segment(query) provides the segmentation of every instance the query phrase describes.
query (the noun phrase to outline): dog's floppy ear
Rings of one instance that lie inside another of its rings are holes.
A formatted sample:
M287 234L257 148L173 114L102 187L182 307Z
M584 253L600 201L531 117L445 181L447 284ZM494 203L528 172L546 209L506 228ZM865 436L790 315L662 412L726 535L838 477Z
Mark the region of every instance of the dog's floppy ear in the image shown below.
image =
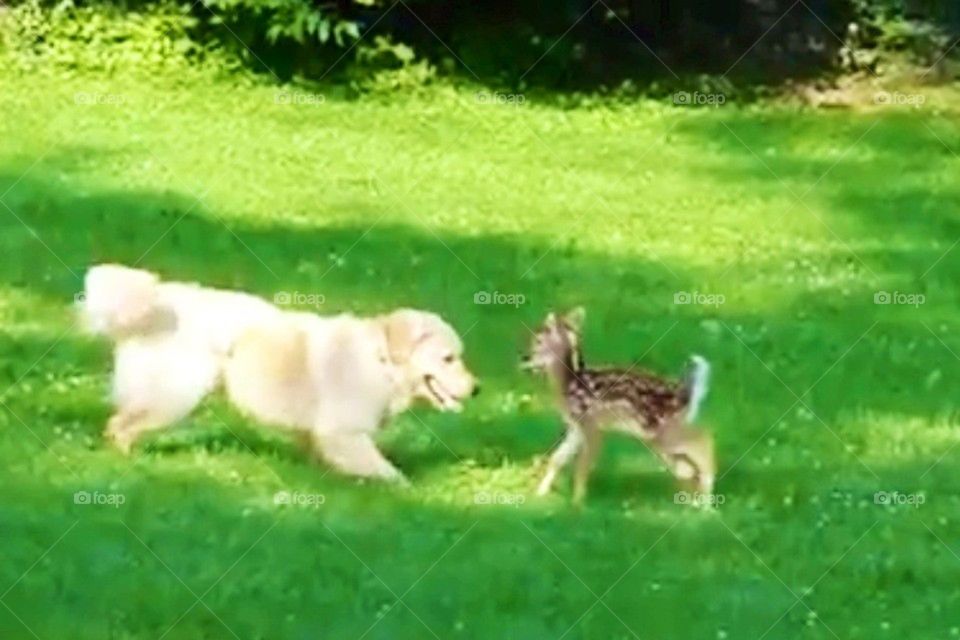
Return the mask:
M582 330L585 318L585 310L583 306L578 306L567 313L564 317L565 323L578 333Z
M382 320L387 341L390 357L393 362L400 363L407 361L418 343L428 334L428 324L423 313L410 309L401 309L384 316Z

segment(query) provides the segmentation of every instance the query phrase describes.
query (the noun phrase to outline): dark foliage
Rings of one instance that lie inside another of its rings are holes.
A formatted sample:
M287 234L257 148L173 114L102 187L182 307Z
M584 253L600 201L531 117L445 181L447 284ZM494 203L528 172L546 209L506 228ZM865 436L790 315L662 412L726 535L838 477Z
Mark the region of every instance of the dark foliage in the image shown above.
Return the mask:
M445 71L455 71L485 82L516 89L538 86L557 88L588 88L614 85L626 79L646 81L704 74L767 82L821 73L841 64L843 47L890 48L917 52L926 61L939 58L960 30L960 4L952 0L650 0L491 0L482 3L447 0L204 0L178 9L191 18L197 40L217 39L261 68L263 62L281 77L331 78L351 73L360 62L400 66L409 63L411 50ZM155 4L144 0L130 0L137 9Z

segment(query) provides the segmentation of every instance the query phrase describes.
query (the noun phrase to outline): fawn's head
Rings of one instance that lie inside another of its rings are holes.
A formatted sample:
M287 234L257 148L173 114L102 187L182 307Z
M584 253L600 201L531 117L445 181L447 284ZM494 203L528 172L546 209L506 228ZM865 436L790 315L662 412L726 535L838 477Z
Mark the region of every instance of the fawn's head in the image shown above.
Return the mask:
M565 375L575 373L580 367L580 336L585 314L583 307L578 307L561 316L551 312L532 338L529 354L524 360L522 367L529 370L561 373Z

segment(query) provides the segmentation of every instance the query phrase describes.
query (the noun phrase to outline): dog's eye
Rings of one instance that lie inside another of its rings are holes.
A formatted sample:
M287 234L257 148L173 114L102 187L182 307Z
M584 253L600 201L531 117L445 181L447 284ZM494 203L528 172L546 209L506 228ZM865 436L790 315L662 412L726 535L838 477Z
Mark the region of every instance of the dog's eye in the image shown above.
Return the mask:
M448 364L452 364L455 360L456 359L455 355L451 353L452 354L448 354L443 358L443 362Z

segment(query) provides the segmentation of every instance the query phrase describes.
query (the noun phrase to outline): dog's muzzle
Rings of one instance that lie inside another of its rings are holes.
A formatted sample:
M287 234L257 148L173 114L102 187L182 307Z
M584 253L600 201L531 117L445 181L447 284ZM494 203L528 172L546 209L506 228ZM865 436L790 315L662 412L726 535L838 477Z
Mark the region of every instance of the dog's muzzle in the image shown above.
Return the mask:
M424 386L439 408L446 411L452 411L457 412L462 409L461 400L456 396L448 392L439 382L435 376L427 374L424 378Z

